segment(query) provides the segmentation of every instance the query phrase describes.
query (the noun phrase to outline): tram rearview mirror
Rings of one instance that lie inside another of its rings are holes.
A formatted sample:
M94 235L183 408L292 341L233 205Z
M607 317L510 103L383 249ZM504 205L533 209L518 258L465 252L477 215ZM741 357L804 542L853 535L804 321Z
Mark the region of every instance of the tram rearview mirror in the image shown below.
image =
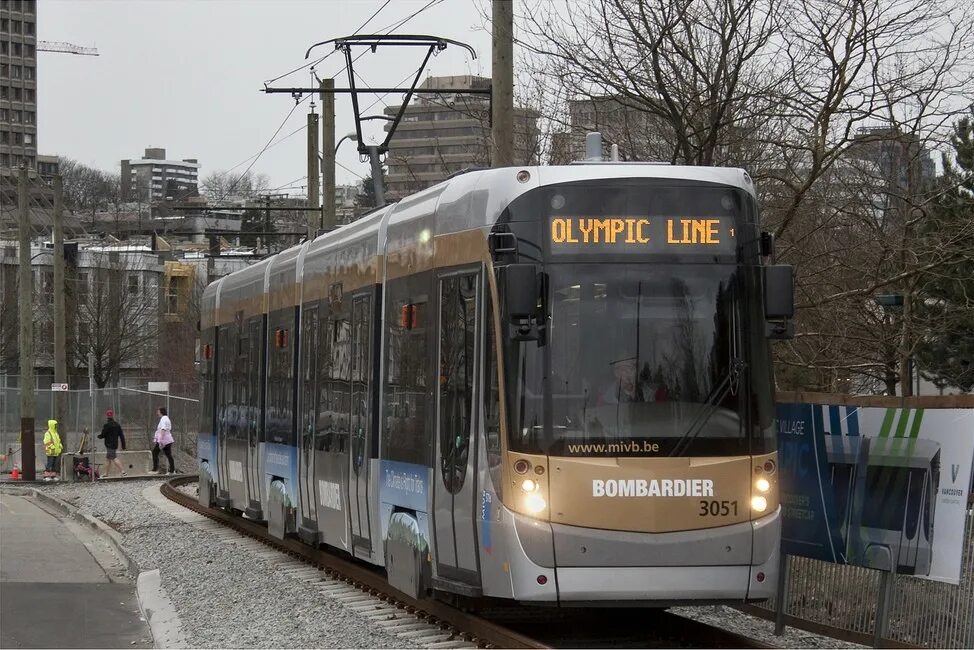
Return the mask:
M537 306L540 289L537 268L534 264L511 264L499 268L500 272L501 286L508 316L512 319L527 319L535 316L538 310Z
M793 317L794 309L793 280L793 269L791 265L770 265L764 267L764 291L765 317L769 320L789 319Z

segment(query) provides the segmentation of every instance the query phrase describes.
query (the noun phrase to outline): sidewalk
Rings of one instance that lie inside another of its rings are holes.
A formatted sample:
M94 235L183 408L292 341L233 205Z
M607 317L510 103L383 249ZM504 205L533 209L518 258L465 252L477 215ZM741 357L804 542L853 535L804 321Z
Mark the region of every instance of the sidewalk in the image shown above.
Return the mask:
M0 493L0 618L3 622L0 648L72 647L85 648L103 647L120 648L152 647L151 636L145 622L141 620L134 582L111 565L115 560L101 545L95 535L74 522L60 520L29 498Z

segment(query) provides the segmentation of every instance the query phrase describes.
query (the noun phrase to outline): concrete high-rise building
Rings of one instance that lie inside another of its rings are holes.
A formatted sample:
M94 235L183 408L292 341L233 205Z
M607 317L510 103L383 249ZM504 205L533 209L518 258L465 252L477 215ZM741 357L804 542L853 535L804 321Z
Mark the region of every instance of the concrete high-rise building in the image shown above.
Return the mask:
M612 96L603 96L569 101L569 130L553 134L550 159L550 165L566 164L585 158L585 137L587 133L598 131L603 135L603 157L607 157L612 144L617 144L621 159L646 161L667 160L672 147L665 138L667 127L659 119Z
M146 148L142 159L134 160L129 159L121 160L121 188L123 201L155 201L167 199L181 200L198 194L198 172L200 165L196 159L167 160L165 148Z
M33 0L4 0L0 5L0 174L8 176L23 163L30 169L36 169L37 159L37 101L36 4Z
M386 160L388 167L386 190L389 198L399 198L430 186L461 170L490 164L490 120L489 99L483 95L448 95L424 93L424 89L447 88L477 89L491 87L490 78L467 75L429 78L416 90L415 101L408 106L390 144ZM538 113L531 109L515 107L514 134L516 164L537 164L539 132L537 126ZM399 106L389 106L383 112L393 118L399 110Z

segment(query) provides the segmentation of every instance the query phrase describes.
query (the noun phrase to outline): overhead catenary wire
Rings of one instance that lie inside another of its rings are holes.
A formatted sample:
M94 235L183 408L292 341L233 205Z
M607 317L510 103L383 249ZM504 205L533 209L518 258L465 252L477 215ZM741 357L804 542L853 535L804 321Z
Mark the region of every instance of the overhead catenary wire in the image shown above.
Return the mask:
M219 198L220 201L225 198L247 174L261 156L272 146L276 144L273 140L293 114L297 105L314 96L310 94L297 101L269 141L259 152L239 163L219 176L221 178L244 163L250 161L247 168ZM429 0L424 6L405 17L395 21L377 31L388 33L401 27L429 9L445 1L446 0ZM293 73L309 67L314 75L314 67L336 52L338 50L333 50L320 58L265 82L265 86ZM392 0L386 0L355 32L361 32ZM305 129L305 125L278 141L282 141ZM341 165L339 166L361 179L364 177ZM367 49L353 59L353 63L363 56ZM332 77L339 75L346 69L347 64Z
M226 189L220 199L222 199L233 190L243 177L244 178L263 153L267 151L273 141L293 114L297 108L304 100L303 99L296 102L260 152L253 159L243 173L241 173L230 187Z
M334 54L338 50L332 50L314 61L302 65L290 71L269 80L265 81L265 85L272 83L310 66L312 69L319 64ZM390 4L391 0L386 0L366 21L362 23L356 31L357 34L368 25L384 8Z
M277 142L266 145L257 153L238 163L220 175L222 177L248 161L253 161L248 169L238 177L238 181L243 178L256 161L267 149L307 128L307 124L303 126L283 138ZM338 50L333 50L315 61L303 65L273 79L265 81L265 85L273 82L310 66L313 70L316 65L334 54ZM359 27L355 32L359 32L375 19L384 8L390 4L391 0L385 0ZM423 11L425 7L395 24L400 26ZM309 95L298 102L302 103L313 96ZM443 0L432 0L427 6L435 2L439 2ZM293 109L285 119L285 123L292 113ZM274 136L280 131L280 126ZM220 197L225 199L225 195ZM339 71L336 75L342 73Z

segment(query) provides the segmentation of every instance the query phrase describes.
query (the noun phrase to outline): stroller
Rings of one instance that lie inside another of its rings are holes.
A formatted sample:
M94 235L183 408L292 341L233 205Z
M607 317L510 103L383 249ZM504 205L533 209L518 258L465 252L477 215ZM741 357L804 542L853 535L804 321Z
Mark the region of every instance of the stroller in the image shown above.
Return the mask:
M73 461L73 467L74 477L77 481L97 479L100 475L98 471L91 466L88 456L76 456Z

